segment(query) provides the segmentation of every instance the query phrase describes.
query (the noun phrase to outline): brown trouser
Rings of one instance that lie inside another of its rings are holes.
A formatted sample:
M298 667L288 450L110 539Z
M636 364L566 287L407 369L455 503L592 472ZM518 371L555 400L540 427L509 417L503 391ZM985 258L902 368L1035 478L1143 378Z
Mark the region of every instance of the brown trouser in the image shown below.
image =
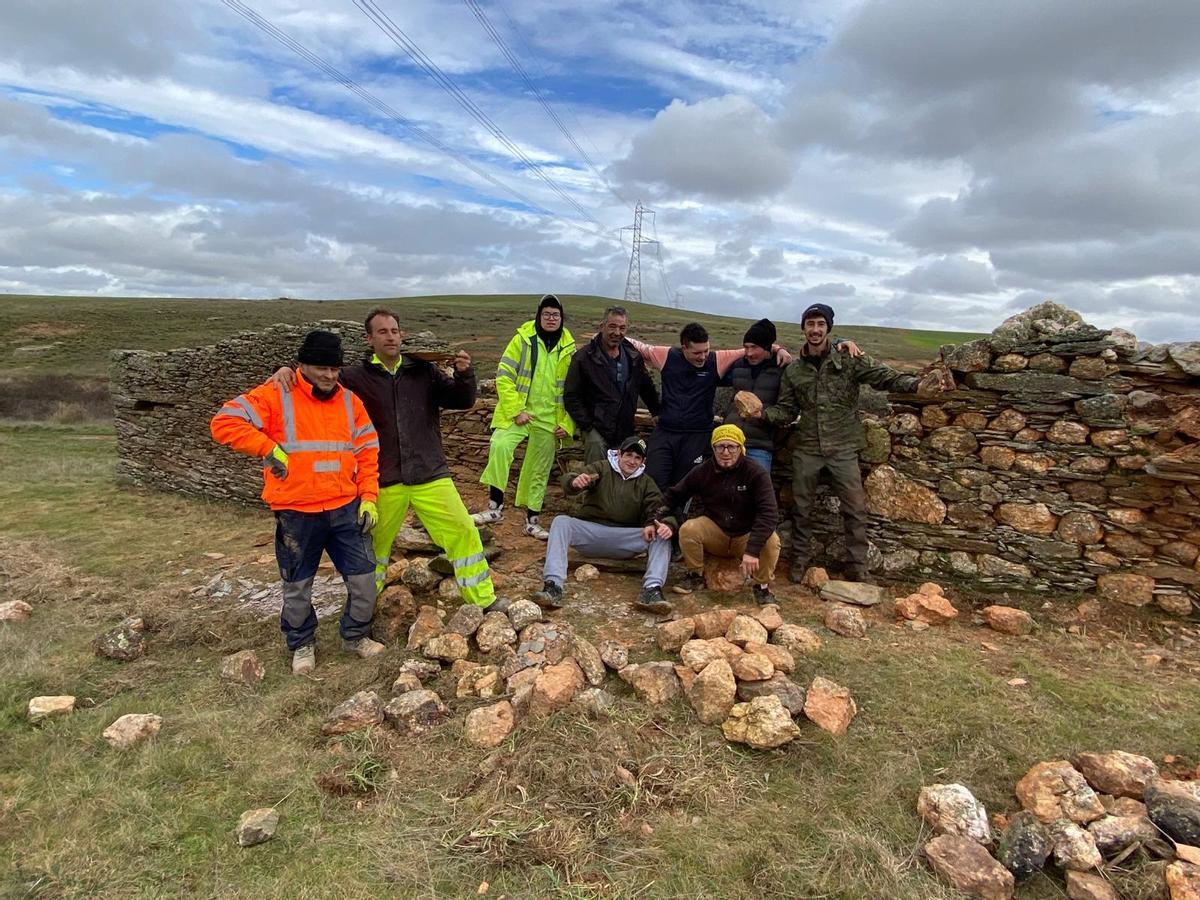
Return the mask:
M703 572L705 553L715 556L740 560L746 551L749 535L729 536L712 520L705 515L687 520L679 530L679 543L688 569L693 572ZM773 532L759 555L759 569L755 579L755 583L766 584L773 582L780 551L779 536Z
M867 511L857 452L849 449L828 457L796 450L793 456L793 539L792 562L793 570L802 572L810 560L811 517L819 475L823 468L828 470L834 491L839 500L847 549L851 565L866 573L868 565Z

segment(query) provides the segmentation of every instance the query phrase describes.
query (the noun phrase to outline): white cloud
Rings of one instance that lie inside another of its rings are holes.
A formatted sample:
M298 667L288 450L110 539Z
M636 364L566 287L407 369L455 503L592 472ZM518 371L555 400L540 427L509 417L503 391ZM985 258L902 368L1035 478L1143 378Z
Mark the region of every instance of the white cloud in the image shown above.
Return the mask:
M616 173L627 187L654 186L665 191L726 200L750 199L776 193L786 187L791 178L791 162L787 154L772 141L768 119L761 109L744 97L728 95L691 104L676 100L659 113L652 124L635 137L628 157L613 166Z
M616 21L610 9L558 0L484 7L568 126L623 196L652 204L670 280L695 308L792 319L812 298L836 299L839 323L862 321L914 327L990 329L1021 304L1055 296L1097 322L1174 338L1199 334L1200 264L1200 5L1191 0L1062 0L1058 3L976 0L737 0L624 4ZM344 296L404 292L563 290L620 295L627 261L615 234L632 213L586 165L463 5L385 0L381 6L555 182L603 225L600 237L580 227L572 208L426 77L357 9L341 0L259 0L253 8L432 134L557 217L514 211L511 196L403 131L220 4L174 5L131 0L98 16L84 0L12 0L0 41L0 289L107 293ZM642 278L647 297L664 300L649 253Z

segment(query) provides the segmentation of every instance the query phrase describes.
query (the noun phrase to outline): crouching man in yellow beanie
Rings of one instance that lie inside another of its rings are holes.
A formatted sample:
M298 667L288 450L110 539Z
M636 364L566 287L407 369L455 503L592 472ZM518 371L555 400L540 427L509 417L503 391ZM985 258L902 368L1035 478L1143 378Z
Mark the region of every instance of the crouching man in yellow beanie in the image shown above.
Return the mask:
M763 605L775 602L771 589L780 550L779 538L775 531L778 520L778 511L772 481L766 470L745 455L745 436L737 425L721 425L712 432L713 456L696 466L680 481L665 492L660 517L672 508L680 508L693 496L701 497L706 515L689 519L679 530L679 541L688 571L686 577L672 587L678 593L690 593L704 584L703 571L705 554L741 560L742 573L751 581L754 600Z

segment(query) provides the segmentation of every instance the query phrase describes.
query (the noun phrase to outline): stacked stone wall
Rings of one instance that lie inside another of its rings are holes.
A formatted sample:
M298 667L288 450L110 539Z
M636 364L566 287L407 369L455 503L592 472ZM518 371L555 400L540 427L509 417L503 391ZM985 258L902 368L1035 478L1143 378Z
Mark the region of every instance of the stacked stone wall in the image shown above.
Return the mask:
M1200 344L1148 346L1127 333L1097 330L1063 308L1046 303L1010 320L987 339L942 348L939 361L954 374L957 390L931 397L895 395L864 404L868 446L863 454L874 568L889 575L954 579L980 588L1075 593L1099 588L1102 595L1133 604L1152 603L1185 615L1200 592ZM112 380L122 480L146 486L211 498L257 503L262 481L258 464L213 443L207 424L222 402L261 382L279 365L289 362L308 326L279 326L261 332L239 334L214 346L165 352L122 351L114 355ZM483 396L473 410L443 413L443 442L453 475L460 485L476 484L486 458L493 399ZM819 500L817 557L835 563L842 551L836 500L823 492ZM357 322L314 323L342 333L351 360L365 352ZM779 452L775 474L785 509L790 505L787 451ZM581 458L577 447L560 454L559 469L569 468ZM546 495L551 512L563 503L557 490Z
M886 413L864 415L869 445L863 455L875 566L888 574L956 579L986 588L1075 593L1099 588L1103 597L1139 605L1155 601L1170 612L1187 614L1200 584L1200 344L1145 345L1126 332L1098 330L1057 305L1044 304L1006 322L990 338L941 348L940 363L952 371L958 389L928 398L892 394ZM825 492L820 506L826 556L836 558L842 551L836 501ZM786 474L777 475L787 505Z
M277 325L260 332L244 332L211 346L162 352L116 351L109 371L118 443L118 476L123 482L206 498L258 505L262 487L261 464L215 443L209 433L209 421L224 402L265 381L279 366L290 364L306 331L321 327L342 335L347 361L358 361L366 352L361 323L329 320L302 325ZM443 444L454 481L461 485L476 484L486 460L494 398L483 396L472 410L442 413ZM562 455L559 465L568 466L583 454L573 447ZM547 500L557 500L557 492L550 491Z

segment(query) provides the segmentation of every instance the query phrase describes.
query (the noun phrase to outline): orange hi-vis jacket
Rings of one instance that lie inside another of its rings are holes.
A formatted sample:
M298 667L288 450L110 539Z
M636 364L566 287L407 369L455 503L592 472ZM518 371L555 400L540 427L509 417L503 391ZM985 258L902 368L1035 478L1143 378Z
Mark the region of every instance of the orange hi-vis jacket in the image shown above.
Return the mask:
M351 392L339 386L332 397L324 401L313 395L313 386L301 376L290 391L270 382L228 401L213 418L209 427L215 440L245 454L266 459L277 444L288 454L288 473L284 480L275 475L267 464L263 470L264 485L262 497L271 508L314 513L338 508L358 498L374 501L378 498L378 436L361 401Z

